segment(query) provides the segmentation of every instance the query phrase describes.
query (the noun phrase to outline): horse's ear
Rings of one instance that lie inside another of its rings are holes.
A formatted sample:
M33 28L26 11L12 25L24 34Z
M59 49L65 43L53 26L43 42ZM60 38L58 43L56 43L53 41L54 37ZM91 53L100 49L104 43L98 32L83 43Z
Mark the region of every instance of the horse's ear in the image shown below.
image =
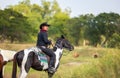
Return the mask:
M62 39L66 39L65 38L62 34L61 37Z

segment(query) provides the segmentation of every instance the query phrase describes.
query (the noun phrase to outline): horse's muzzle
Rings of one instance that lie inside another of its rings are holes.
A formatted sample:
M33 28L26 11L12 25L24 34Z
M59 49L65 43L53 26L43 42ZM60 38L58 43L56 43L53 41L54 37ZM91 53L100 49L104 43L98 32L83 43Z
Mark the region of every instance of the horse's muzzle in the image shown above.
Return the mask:
M74 49L73 45L72 47L71 45L70 51L73 51Z

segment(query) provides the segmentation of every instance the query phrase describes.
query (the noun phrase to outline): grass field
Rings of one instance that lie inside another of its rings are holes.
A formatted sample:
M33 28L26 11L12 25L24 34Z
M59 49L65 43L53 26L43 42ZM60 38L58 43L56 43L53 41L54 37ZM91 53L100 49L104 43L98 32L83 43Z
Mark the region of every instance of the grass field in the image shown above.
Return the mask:
M64 52L63 57L62 57L60 66L55 74L53 78L120 78L120 66L119 68L120 62L120 50L118 49L102 48L96 48L88 46L84 47L75 47L75 50L71 52L64 50ZM19 51L20 50L31 47L31 46L35 46L35 44L2 44L1 46L0 44L0 48L4 49L13 50ZM47 78L47 74L46 72L42 72L31 69L28 74L27 78ZM4 78L11 78L12 64L12 62L6 65L5 71L4 75L5 74ZM76 54L80 55L78 57L74 57L75 53ZM99 56L96 58L94 58L94 54L95 55ZM19 70L18 71L19 73Z

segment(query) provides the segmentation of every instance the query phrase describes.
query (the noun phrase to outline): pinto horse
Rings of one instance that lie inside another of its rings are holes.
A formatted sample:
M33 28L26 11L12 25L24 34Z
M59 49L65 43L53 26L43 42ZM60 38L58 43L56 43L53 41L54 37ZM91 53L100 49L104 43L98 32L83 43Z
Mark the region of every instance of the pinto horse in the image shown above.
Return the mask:
M0 49L0 78L3 78L4 71L4 67L7 63L8 62L12 61L16 52L14 51L6 50Z
M46 71L48 74L48 78L52 78L54 74L56 71L54 73L52 73L48 72L48 66L47 69L44 65L40 64L43 62L39 61L38 57L37 52L41 52L41 51L40 49L36 47L31 47L33 48L26 49L16 53L14 57L13 68L12 74L12 78L16 78L17 70L17 64L18 66L19 67L21 72L20 73L19 78L26 78L27 75L30 69L31 68L32 68L39 71ZM54 52L56 56L55 63L55 68L56 70L58 69L60 60L62 56L63 48L65 48L71 51L74 49L74 48L67 39L64 38L66 37L61 36L61 37L57 39L55 46L53 48ZM49 65L49 62L48 63Z

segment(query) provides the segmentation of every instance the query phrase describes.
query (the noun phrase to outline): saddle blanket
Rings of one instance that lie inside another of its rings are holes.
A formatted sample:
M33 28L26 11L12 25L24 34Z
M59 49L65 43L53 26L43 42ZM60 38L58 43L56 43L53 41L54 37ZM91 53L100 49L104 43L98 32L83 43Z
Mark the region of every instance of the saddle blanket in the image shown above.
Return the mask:
M43 70L48 69L48 61L46 55L44 53L38 52L38 58L41 63L42 67L43 65Z

